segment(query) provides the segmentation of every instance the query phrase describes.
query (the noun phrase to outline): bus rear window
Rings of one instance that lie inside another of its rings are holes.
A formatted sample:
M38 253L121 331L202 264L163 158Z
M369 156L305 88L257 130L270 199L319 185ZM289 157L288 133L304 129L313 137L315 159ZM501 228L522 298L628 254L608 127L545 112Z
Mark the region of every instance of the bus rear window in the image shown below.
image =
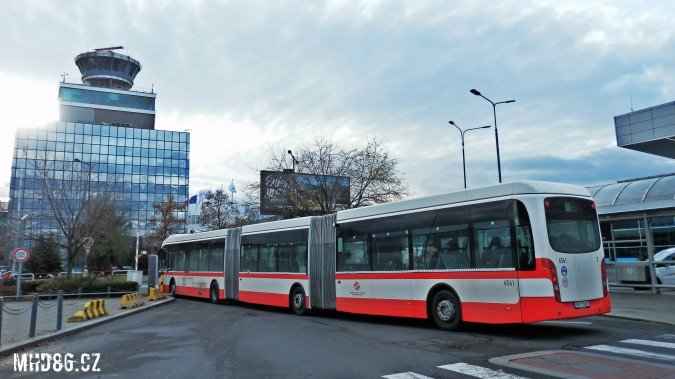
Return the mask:
M599 227L594 203L590 200L576 198L558 197L552 197L544 200L548 236L551 247L556 251L564 253L584 253L597 251L600 246Z

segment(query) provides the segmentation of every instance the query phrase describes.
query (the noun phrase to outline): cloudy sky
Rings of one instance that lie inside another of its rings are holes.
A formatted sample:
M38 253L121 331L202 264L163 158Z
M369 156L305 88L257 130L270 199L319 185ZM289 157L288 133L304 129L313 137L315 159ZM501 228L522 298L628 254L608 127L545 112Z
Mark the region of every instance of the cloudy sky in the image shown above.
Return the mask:
M294 150L317 135L328 136L344 146L361 146L366 138L377 137L400 162L401 171L415 196L458 190L463 187L460 134L447 123L451 119L464 128L493 124L491 105L468 91L475 87L494 101L516 99L516 103L497 106L503 179L509 181L523 179L559 181L587 185L607 183L622 179L675 171L675 161L616 147L613 116L630 112L631 102L638 109L675 100L675 3L664 1L519 1L220 1L3 1L0 29L0 123L5 137L0 140L0 198L8 198L14 130L19 127L37 127L58 119L58 82L65 71L69 82L81 81L73 57L98 47L123 45L126 53L143 63L135 87L157 91L157 129L191 130L191 191L254 180L270 146ZM466 133L467 178L469 188L497 183L494 129Z

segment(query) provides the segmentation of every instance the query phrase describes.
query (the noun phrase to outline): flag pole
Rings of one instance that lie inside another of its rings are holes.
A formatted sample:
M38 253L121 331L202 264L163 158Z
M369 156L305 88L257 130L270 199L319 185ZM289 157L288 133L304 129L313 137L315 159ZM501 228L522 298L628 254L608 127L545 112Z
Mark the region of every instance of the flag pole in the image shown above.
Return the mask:
M230 182L229 190L231 194L231 202L234 202L234 194L236 191L236 189L233 178L232 180L231 178L231 184Z

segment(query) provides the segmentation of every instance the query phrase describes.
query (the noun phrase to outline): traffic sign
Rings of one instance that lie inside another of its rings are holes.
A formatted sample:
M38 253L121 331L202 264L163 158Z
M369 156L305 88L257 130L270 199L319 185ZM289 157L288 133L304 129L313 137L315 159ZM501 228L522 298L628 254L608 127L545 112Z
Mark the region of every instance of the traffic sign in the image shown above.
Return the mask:
M14 249L12 253L12 256L15 262L20 263L24 262L29 259L30 255L28 249L23 247L19 247L19 248Z

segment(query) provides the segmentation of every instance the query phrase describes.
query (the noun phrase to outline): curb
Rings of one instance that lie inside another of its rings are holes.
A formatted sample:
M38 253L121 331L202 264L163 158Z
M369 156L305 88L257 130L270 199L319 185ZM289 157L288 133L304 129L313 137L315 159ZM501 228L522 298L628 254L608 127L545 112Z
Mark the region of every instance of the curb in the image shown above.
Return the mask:
M86 324L67 329L37 337L32 339L10 345L0 348L0 357L5 356L28 347L34 346L44 342L50 341L86 330L108 322L142 312L161 305L169 303L174 301L174 298L167 296L165 300L147 304L146 306L130 309L125 312L103 318L96 318L91 320Z
M671 322L662 320L660 320L644 317L628 315L618 314L605 314L601 316L612 318L629 320L636 321L640 321L649 322L667 325L675 325L675 322Z

